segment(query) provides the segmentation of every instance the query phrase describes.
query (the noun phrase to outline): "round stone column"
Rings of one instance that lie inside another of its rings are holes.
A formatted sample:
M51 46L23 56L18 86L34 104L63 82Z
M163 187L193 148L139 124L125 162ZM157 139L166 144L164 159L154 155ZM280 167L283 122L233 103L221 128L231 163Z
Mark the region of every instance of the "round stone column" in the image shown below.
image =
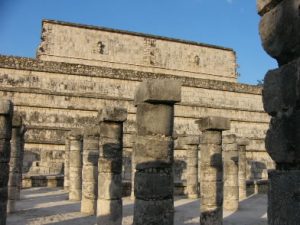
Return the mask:
M70 157L69 166L69 200L80 201L82 196L82 154L83 142L82 131L80 130L75 129L70 132L68 137L70 149L69 152Z
M197 122L202 133L200 141L201 157L200 193L201 197L201 202L200 209L201 213L200 218L200 225L223 225L223 174L222 151L222 131L230 129L230 123L229 119L224 118L220 117L206 117L196 121Z
M98 166L98 189L97 212L97 224L100 225L104 224L107 225L122 225L122 173L123 139L123 124L127 117L127 113L126 109L120 108L105 108L99 112L98 118L100 123L99 157Z
M243 200L244 199L247 197L246 182L246 167L247 163L246 154L246 146L249 145L249 140L245 138L238 138L237 142L238 146L239 162L238 161L239 168L238 168L239 186L239 200Z
M19 190L19 187L18 189L21 173L20 168L21 168L20 164L22 164L21 158L22 139L21 141L22 132L21 134L22 123L22 119L20 115L16 112L15 111L13 116L12 123L12 129L11 150L9 166L9 175L8 188L8 192L7 213L11 213L15 211L15 204Z
M21 145L20 154L20 158L19 169L20 173L19 180L17 184L17 191L15 196L16 198L16 200L20 200L20 195L22 187L23 166L25 146L25 134L27 130L27 128L23 123L20 130L20 147Z
M138 88L135 95L135 104L137 107L136 121L137 125L137 136L133 148L136 173L135 171L134 184L135 200L133 224L138 225L151 225L156 224L173 225L174 221L173 184L173 180L174 142L172 137L174 120L174 104L181 101L181 87L178 81L165 79L163 80L150 80L142 82Z
M227 211L235 211L238 209L239 203L239 197L238 174L238 148L237 144L236 135L235 134L231 134L223 137L223 160L224 178L223 176L224 182L224 192L223 209Z
M81 212L91 215L96 215L97 211L97 199L98 177L98 168L99 146L99 127L88 128L84 129L83 150L83 156L82 154L83 159L82 180L82 193L81 208Z
M10 151L11 147L10 142L12 134L12 125L13 109L13 105L11 101L7 100L0 100L0 225L6 225L7 208L8 188L7 188L9 176L9 171Z

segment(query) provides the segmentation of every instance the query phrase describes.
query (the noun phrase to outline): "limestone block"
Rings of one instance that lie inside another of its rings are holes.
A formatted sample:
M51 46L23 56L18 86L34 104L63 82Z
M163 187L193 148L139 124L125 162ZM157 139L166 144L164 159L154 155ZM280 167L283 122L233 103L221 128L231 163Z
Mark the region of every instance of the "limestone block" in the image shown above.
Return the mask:
M100 110L98 114L98 121L101 122L105 121L114 122L125 122L127 119L127 111L125 108L111 107L105 107L105 108Z
M82 176L83 180L88 181L93 181L97 180L98 173L97 168L98 167L93 166L89 166L87 165L82 168Z
M96 208L97 206L97 201L95 200L86 199L83 197L82 196L81 203L81 212L86 214L89 215L95 215L97 210Z
M220 166L217 171L216 168L211 167L210 164L206 164L202 162L200 166L200 177L203 178L203 181L211 182L216 181L222 181L223 179L223 170Z
M98 180L99 183L98 188L98 200L99 198L104 199L118 199L122 198L122 178L121 174L103 173L99 173Z
M257 10L259 15L262 16L266 13L270 11L273 8L279 3L283 0L257 0Z
M198 120L195 122L198 124L199 128L201 131L208 130L213 130L220 131L229 130L230 128L230 121L228 118L218 117L206 117Z
M245 146L249 145L249 139L247 138L239 137L238 136L237 141L238 146Z
M222 165L222 148L220 145L212 144L200 144L200 148L202 151L201 158L201 162L203 163L207 163L212 166L217 167L223 166Z
M161 199L172 198L173 194L173 177L171 174L163 173L150 173L138 171L135 174L135 180L134 191L136 198L146 200L156 199Z
M300 184L300 170L284 171L278 171L274 170L269 172L269 188L268 197L269 201L268 208L268 217L270 225L280 225L285 224L294 225L298 225L300 220L300 210L299 206L300 198L299 188Z
M100 140L99 153L99 157L106 158L118 158L122 157L122 152L123 148L122 143L115 143L107 142L102 140L101 142Z
M12 116L13 112L13 103L9 100L5 100L1 99L0 102L0 115L7 115L11 114Z
M137 105L145 102L152 103L168 104L172 105L176 103L181 101L181 84L180 82L176 80L166 79L155 79L151 80L147 80L142 82L138 88L136 92L134 100L134 104Z
M205 182L202 184L201 185L201 192L200 190L201 198L201 204L207 206L211 206L211 207L215 206L219 206L222 205L223 199L223 183L222 181L218 181L216 182Z
M12 121L12 126L13 128L17 128L21 127L23 122L22 123L22 118L19 113L15 111L13 114Z
M270 70L266 75L264 81L263 98L263 102L264 110L269 114L273 116L282 111L287 111L287 110L296 106L296 103L299 99L299 87L298 89L299 83L299 62L298 60L283 66L278 69L274 70Z
M237 150L238 146L237 148L237 143L232 143L228 144L223 144L222 147L223 151L228 153L226 153L228 156L229 157L233 156L231 155L234 154L234 157L237 156ZM236 152L236 153L232 153L232 152ZM236 160L237 162L237 159Z
M188 136L178 137L175 142L174 144L175 144L174 148L177 149L188 149L191 148L187 146L191 145L195 145L195 146L199 145L200 141L199 139L199 135L195 136ZM173 137L174 139L174 136Z
M81 151L75 151L73 150L69 152L70 166L71 167L76 165L77 166L81 165L82 164L82 160Z
M122 199L112 200L98 199L97 204L97 224L100 225L121 225L122 223L123 214L122 205Z
M84 138L83 143L83 150L84 152L97 151L99 150L99 139L88 139Z
M137 225L145 225L156 224L173 225L174 223L174 214L173 199L159 200L154 200L156 201L148 200L150 201L140 199L136 199L135 201L134 210L134 224Z
M223 145L228 144L232 144L236 143L236 139L237 139L235 134L228 134L230 135L226 135L222 137L222 144L225 144Z
M295 132L296 134L295 126L296 122L294 116L283 116L280 118L272 118L270 125L270 129L267 131L265 143L267 151L273 160L278 163L291 163L300 161L300 157L296 157L296 147Z
M200 144L213 144L220 145L222 142L222 134L220 132L216 131L209 130L207 131L202 133L202 135L200 137ZM203 147L206 145L200 145Z
M116 122L102 122L100 125L100 133L101 137L100 140L104 138L115 140L117 141L121 139L123 134L123 127L122 123Z
M122 157L114 158L108 158L110 159L100 157L98 161L98 172L101 173L113 173L120 174L122 171Z
M93 200L97 198L97 183L92 181L85 181L83 182L82 183L82 198L89 199L89 200Z
M99 153L100 152L92 150L94 151L83 151L82 155L82 159L83 165L90 166L97 166L98 162Z
M137 136L134 145L134 152L135 162L138 168L138 169L142 169L150 167L156 165L163 165L167 166L171 164L173 161L173 141L171 137L151 136Z
M259 28L262 44L266 52L272 57L276 59L279 63L281 65L285 64L299 57L300 55L300 24L299 11L298 7L300 2L299 0L290 0L288 1L282 1L269 11L262 16ZM288 23L288 29L286 28Z
M69 194L69 200L78 201L82 200L81 199L82 193L81 189L71 189L70 187Z
M137 129L137 133L140 135L159 135L172 136L173 132L173 123L174 109L172 105L154 104L144 103L139 105L137 108L136 119Z

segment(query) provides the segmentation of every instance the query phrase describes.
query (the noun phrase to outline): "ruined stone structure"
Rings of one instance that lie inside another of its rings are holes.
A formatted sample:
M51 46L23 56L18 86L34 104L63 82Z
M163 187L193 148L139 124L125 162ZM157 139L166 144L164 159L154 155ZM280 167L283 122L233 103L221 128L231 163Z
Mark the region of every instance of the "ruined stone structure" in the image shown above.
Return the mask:
M200 211L200 225L223 225L223 171L222 148L222 131L229 130L230 128L230 120L225 118L219 117L205 117L195 122L199 125L199 128L202 132L200 143L201 155L201 162L200 169L201 173L200 178L201 178L200 185L201 202Z
M123 215L122 210L122 171L123 149L123 124L127 117L127 113L126 109L120 108L105 108L99 112L100 132L98 172L98 189L97 212L97 224L100 225L104 224L109 225L122 225L122 219Z
M9 165L9 172L8 191L8 195L7 212L10 213L15 211L15 201L18 200L20 193L20 180L21 180L20 176L22 176L21 169L22 161L21 157L22 151L22 119L20 115L16 112L14 112L12 122L12 130L11 149Z
M173 167L174 157L173 159L174 144L172 136L174 124L174 104L181 101L181 88L179 82L171 79L145 80L137 89L134 102L137 108L136 118L137 124L137 134L134 146L134 153L135 167L136 171L134 177L134 189L135 195L134 216L133 220L135 225L143 225L158 224L173 225L174 219L173 186L174 179L173 176Z
M7 210L8 190L9 171L10 153L11 146L10 141L12 134L12 125L13 109L13 105L11 101L5 100L0 100L0 143L1 141L0 148L0 225L5 225L6 223Z
M300 66L299 62L300 56L300 33L299 0L257 0L258 11L261 16L260 28L260 34L263 46L267 53L278 61L279 67L280 68L268 71L264 79L263 96L264 109L271 117L270 126L266 136L266 148L271 157L276 162L276 169L269 172L268 213L268 221L270 225L279 225L284 224L295 225L300 223L299 191L300 179L300 159L299 155L300 143L300 135L299 74Z
M68 136L70 149L69 155L71 160L69 162L69 200L71 200L80 201L82 196L82 162L83 142L82 131L77 129L73 129Z
M0 56L0 97L12 98L16 109L22 116L28 127L26 138L23 172L40 175L59 174L63 173L65 142L66 133L75 128L81 128L94 125L98 111L106 106L127 108L128 114L128 120L124 123L123 168L122 174L125 181L131 181L131 158L133 138L136 132L135 124L136 110L132 103L135 90L141 81L147 79L160 79L169 78L179 80L182 84L182 102L175 105L174 116L174 129L178 136L178 142L182 137L199 135L199 130L194 121L200 117L211 116L221 116L231 119L231 129L224 134L235 134L241 137L249 137L249 145L246 152L247 162L247 179L265 179L267 175L267 168L272 168L273 163L266 151L264 145L264 138L269 122L269 117L263 110L260 87L236 83L236 60L234 51L231 49L174 39L82 25L44 20L43 25L42 43L38 51L38 59ZM185 189L187 177L187 150L178 146L174 150L175 175L174 179L176 186Z
M67 133L65 140L65 146L64 163L64 188L67 192L69 189L69 184L70 186L69 182L70 178L69 172L70 166L70 141L68 137L69 136Z
M81 212L92 215L96 215L97 211L98 181L98 169L99 147L99 127L89 127L84 129L83 138L83 147L82 160L83 164L82 169L82 189L81 208Z
M239 180L238 176L239 170L238 162L239 157L238 150L237 139L235 134L230 134L232 135L227 135L223 137L222 143L223 153L223 170L224 174L223 178L224 182L224 190L223 205L223 209L229 211L235 211L238 209L239 201Z

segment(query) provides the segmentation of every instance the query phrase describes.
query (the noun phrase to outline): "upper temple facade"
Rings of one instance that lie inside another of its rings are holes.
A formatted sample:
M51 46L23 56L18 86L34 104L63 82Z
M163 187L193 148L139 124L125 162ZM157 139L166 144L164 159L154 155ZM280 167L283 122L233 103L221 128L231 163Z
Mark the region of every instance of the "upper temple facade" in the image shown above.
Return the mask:
M175 143L174 157L175 161L175 183L184 186L186 178L186 162L187 158L186 149L180 143L181 138L188 136L200 136L201 132L195 122L199 118L209 116L225 117L231 120L231 128L223 134L235 134L239 137L247 137L250 143L247 147L247 179L266 179L268 169L273 167L273 162L265 150L264 137L269 126L270 118L263 110L261 87L238 83L236 73L236 55L232 49L169 38L104 28L48 20L44 20L42 24L42 31L41 42L37 50L37 59L0 55L0 98L8 98L15 104L15 111L19 112L28 128L25 138L25 152L23 170L32 174L60 174L63 170L65 143L65 139L67 132L75 128L82 128L94 125L95 118L100 110L107 106L125 108L128 112L128 117L124 125L123 166L123 180L131 180L131 156L133 143L136 133L136 109L133 102L135 91L141 81L149 79L161 79L165 78L176 79L182 84L181 93L182 102L175 104L174 115L174 129L177 139Z
M112 29L61 22L50 20L43 20L42 41L38 49L37 55L38 59L42 60L64 62L83 64L141 71L207 79L233 82L237 82L236 67L236 58L235 53L232 49L210 45L164 37L124 31Z

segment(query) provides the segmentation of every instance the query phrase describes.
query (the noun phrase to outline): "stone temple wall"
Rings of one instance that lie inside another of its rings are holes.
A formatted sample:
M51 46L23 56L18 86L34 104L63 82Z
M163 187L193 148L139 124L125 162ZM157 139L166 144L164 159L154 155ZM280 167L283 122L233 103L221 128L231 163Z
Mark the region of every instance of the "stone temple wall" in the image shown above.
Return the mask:
M188 135L200 135L199 127L194 122L201 117L212 116L219 116L231 119L231 130L224 132L224 135L233 134L250 139L250 144L247 148L247 173L248 179L263 179L267 177L267 168L273 168L273 162L265 150L264 141L270 118L263 110L260 87L236 83L235 75L235 57L233 51L212 46L203 46L171 39L156 37L157 46L161 46L161 52L169 50L177 56L173 51L179 46L178 55L191 54L205 49L205 53L201 58L206 58L209 65L201 65L200 70L189 69L183 61L181 65L175 65L181 58L170 59L169 64L164 68L149 65L137 66L138 58L127 59L132 61L125 65L118 49L115 57L103 62L101 56L92 55L89 47L82 47L83 51L76 53L77 46L64 46L72 43L85 45L83 37L89 38L90 41L112 39L119 43L123 43L125 54L130 54L129 46L142 44L145 38L154 37L105 29L99 29L71 24L49 21L44 21L43 35L37 59L4 56L0 56L0 97L11 99L15 105L15 110L20 112L28 129L26 136L24 171L37 174L57 174L63 172L65 134L73 128L81 128L93 125L98 111L106 106L116 106L126 108L128 112L128 119L124 124L124 162L123 175L126 180L130 180L131 174L131 157L133 136L135 132L135 118L136 109L133 105L133 99L136 88L142 80L149 79L169 78L178 79L182 84L182 101L175 105L175 129L178 139L175 148L175 184L184 182L186 175L186 151L180 144L180 137ZM215 58L214 54L225 57L221 63L219 58ZM130 53L134 56L139 49ZM222 72L222 76L214 76ZM72 56L78 55L78 60ZM180 71L177 67L183 67ZM89 35L85 36L86 31Z

